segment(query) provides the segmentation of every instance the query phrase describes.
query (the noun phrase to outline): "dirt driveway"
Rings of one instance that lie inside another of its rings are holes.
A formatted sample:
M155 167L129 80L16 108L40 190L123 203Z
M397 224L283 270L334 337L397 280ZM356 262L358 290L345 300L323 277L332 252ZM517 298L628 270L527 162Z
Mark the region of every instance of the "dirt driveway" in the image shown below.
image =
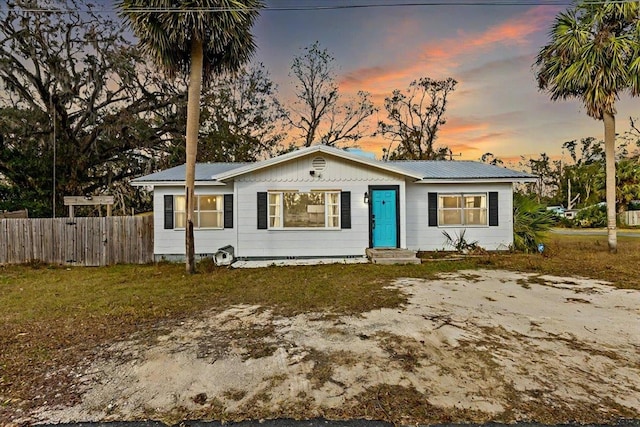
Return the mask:
M392 284L410 297L401 309L383 309L348 317L321 313L309 313L293 317L278 317L258 306L236 306L184 323L179 327L112 345L95 364L77 378L84 391L82 401L75 407L58 408L42 407L35 416L41 422L97 421L147 419L184 419L309 418L313 417L382 419L398 423L465 422L534 420L544 422L601 422L640 417L640 291L619 290L597 281L498 271L466 271L440 276L440 280L402 279Z

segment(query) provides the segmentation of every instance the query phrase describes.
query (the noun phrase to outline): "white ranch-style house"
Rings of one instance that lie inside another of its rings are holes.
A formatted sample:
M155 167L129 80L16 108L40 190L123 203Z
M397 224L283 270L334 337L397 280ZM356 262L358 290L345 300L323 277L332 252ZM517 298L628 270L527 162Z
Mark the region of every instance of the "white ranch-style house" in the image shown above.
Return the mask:
M532 175L482 163L469 161L381 161L332 147L317 145L254 163L201 163L196 166L195 252L199 256L212 256L223 246L232 246L238 259L316 258L321 257L364 257L366 248L401 248L426 251L448 249L443 230L455 237L464 231L467 242L475 241L486 250L506 250L513 244L513 183L536 179ZM185 165L134 179L131 185L152 187L154 196L154 249L156 259L184 260L185 197L184 193Z

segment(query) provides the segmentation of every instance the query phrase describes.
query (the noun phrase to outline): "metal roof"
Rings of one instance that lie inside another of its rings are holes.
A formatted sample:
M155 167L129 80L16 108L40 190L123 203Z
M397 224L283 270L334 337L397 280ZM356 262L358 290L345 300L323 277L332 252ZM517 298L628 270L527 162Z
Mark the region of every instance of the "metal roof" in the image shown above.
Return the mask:
M381 161L357 155L337 148L322 146L314 146L305 148L273 158L253 163L200 163L196 164L195 182L217 182L228 179L266 167L278 164L314 152L321 152L338 156L350 160L404 175L416 179L420 182L462 180L503 181L531 181L535 175L474 161L449 161L437 160ZM183 183L185 179L185 164L176 167L134 179L130 182L134 185Z
M501 167L474 161L453 161L431 160L407 160L405 161L391 161L387 162L399 168L415 174L419 174L423 180L447 180L458 179L462 180L483 179L506 179L525 180L536 177L533 175Z
M248 165L250 163L243 163L239 162L235 163L220 162L216 163L196 163L195 181L216 181L215 176L228 171ZM185 176L186 165L185 164L134 179L130 182L134 184L140 184L162 182L184 182Z

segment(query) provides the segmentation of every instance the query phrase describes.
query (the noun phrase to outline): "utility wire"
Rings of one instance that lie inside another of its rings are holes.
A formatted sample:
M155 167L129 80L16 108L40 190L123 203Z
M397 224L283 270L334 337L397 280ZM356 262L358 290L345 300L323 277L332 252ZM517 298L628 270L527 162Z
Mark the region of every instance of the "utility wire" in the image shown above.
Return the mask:
M254 10L259 11L274 11L278 12L289 11L310 11L356 9L412 7L459 6L486 6L490 7L509 6L570 6L576 3L570 0L522 0L518 1L512 0L487 0L483 1L463 0L441 1L427 1L411 2L351 4L319 5L275 6L269 5L259 8L226 8L222 7L200 8L196 7L187 9L178 7L150 7L128 8L127 12L139 12L162 13L172 12L177 13L208 12L228 12ZM103 9L67 9L45 8L19 8L25 12L69 13L74 12L117 12L120 10L115 8ZM593 0L588 4L601 4L610 3L615 4L638 3L640 0ZM0 11L12 10L15 6L10 3L4 7L0 7Z

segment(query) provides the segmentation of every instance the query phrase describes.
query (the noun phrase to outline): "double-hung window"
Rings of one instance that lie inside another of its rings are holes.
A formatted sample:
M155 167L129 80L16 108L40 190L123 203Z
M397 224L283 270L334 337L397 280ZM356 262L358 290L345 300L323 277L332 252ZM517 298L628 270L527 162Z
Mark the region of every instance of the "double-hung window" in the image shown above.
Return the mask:
M477 194L438 194L438 224L446 226L464 225L479 226L487 226L487 197L486 193L481 193Z
M194 228L205 229L215 229L224 227L223 216L224 209L223 204L223 195L195 195L194 219ZM175 196L174 203L175 228L185 228L186 224L186 200L185 196Z
M270 229L303 228L315 228L336 229L340 228L340 191L313 191L309 192L287 191L273 191L268 193L268 224Z

